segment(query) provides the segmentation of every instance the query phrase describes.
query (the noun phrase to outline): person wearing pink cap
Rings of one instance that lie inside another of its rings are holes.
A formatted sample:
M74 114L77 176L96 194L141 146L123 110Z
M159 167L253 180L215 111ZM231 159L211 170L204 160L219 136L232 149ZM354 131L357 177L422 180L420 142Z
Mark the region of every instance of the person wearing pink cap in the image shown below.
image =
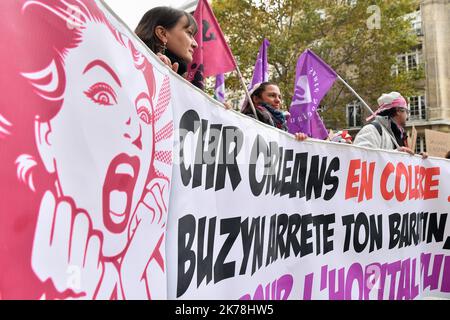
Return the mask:
M383 94L377 99L379 107L373 114L366 119L366 121L374 120L363 127L356 136L354 141L354 145L362 146L379 149L390 150L396 150L409 153L413 155L415 153L407 146L407 135L405 130L406 122L408 118L409 110L408 104L404 97L399 92L390 92L392 93ZM422 156L426 157L426 153Z

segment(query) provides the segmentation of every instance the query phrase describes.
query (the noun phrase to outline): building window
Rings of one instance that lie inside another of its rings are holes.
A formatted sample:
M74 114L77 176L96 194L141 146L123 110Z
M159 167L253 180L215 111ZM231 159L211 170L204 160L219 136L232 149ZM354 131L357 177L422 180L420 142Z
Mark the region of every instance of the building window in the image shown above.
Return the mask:
M418 67L420 63L420 57L422 53L422 48L420 44L414 51L398 55L397 58L397 64L392 67L392 72L395 76L404 71L406 71L407 72L411 70L417 70Z
M412 27L415 33L420 36L423 35L422 30L422 23L421 14L420 10L419 10L410 15Z
M361 105L358 101L354 101L350 103L349 103L346 108L347 121L348 127L358 127L362 125L361 109Z
M422 152L426 152L426 150L425 137L419 137L418 135L416 142L415 148L415 152L416 154L420 154Z
M413 96L408 98L409 102L410 112L409 120L426 120L426 110L425 97L423 96Z

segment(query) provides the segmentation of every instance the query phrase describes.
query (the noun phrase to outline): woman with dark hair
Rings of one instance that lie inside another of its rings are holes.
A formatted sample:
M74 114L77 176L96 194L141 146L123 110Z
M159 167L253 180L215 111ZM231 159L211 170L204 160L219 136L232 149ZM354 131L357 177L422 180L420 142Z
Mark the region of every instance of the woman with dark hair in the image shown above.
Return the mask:
M185 77L187 70L187 65L192 62L194 50L199 46L194 38L198 30L197 24L194 18L187 12L174 8L161 6L153 8L144 14L135 31L136 35L165 63L181 76Z
M280 110L282 100L279 86L272 82L265 82L256 85L250 92L250 96L254 105L257 116L257 120L284 131L288 131L287 124L287 120L289 117L289 113ZM254 118L255 116L249 102L247 100L242 109L242 113ZM302 141L306 139L307 135L303 133L296 133L295 135L296 139Z

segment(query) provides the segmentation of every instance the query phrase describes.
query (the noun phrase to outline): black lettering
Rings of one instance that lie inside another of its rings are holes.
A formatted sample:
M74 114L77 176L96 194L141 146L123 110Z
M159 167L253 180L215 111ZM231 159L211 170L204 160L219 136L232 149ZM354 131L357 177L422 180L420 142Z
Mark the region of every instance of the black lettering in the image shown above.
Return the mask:
M399 228L401 220L401 216L398 212L393 214L389 215L389 228L390 232L389 249L391 249L395 247L398 243L400 239L400 233Z
M310 170L307 183L306 192L306 200L310 200L314 189L315 199L321 197L323 184L326 168L327 157L323 157L321 164L320 174L319 171L319 165L320 159L318 155L316 155L311 158Z
M254 196L259 196L263 190L266 180L267 176L266 171L267 173L267 168L265 168L264 173L260 181L258 181L256 176L257 168L257 161L260 155L264 156L264 161L265 167L269 163L270 164L268 157L269 150L267 145L264 139L258 134L252 148L249 169L249 180L250 188Z
M289 165L288 162L292 161L293 159L293 150L291 149L286 149L284 155L283 168L282 172L281 187L281 194L279 195L283 196L291 193L291 184L290 180L288 183L287 178L291 177L291 173L292 169Z
M245 274L247 266L250 253L251 246L252 244L252 240L254 236L256 225L255 227L255 222L259 223L259 217L253 219L250 230L249 229L249 218L245 219L241 224L241 235L242 239L243 257L243 258L239 275L240 274L241 275Z
M366 216L363 212L360 212L356 217L354 230L353 239L353 245L356 252L358 253L362 252L365 248L369 240L369 222ZM363 226L364 230L364 239L362 243L359 242L360 234L360 230Z
M335 214L324 215L323 227L324 231L323 232L323 239L324 244L323 246L324 250L323 254L325 254L331 251L333 251L333 240L328 239L334 235L334 229L329 227L331 226L330 225L335 223Z
M204 151L203 158L204 162L207 164L206 177L206 182L205 189L208 190L214 186L214 182L216 163L217 152L219 143L222 126L221 124L212 124L210 127L210 133L209 137L208 150Z
M281 259L285 256L286 256L286 252L287 246L285 245L284 236L286 232L288 225L288 218L287 214L282 214L278 216L277 221L277 245L280 255Z
M300 257L306 256L307 255L313 252L313 244L307 240L312 237L312 229L308 229L308 228L312 223L312 217L311 213L306 215L302 216L301 231L301 248Z
M179 219L178 228L178 253L177 292L177 297L179 297L186 292L192 280L194 274L196 257L195 259L195 252L191 249L194 240L196 229L196 223L194 215L187 215ZM186 262L189 262L189 266L187 271L185 267Z
M242 147L243 143L243 134L241 130L236 127L232 126L228 126L223 128L222 135L222 152L220 153L218 166L217 173L216 185L215 190L217 191L223 189L225 185L225 181L226 171L228 170L229 175L233 191L236 189L241 180L241 176L239 171L239 167L237 163L236 158L240 151ZM232 143L234 143L234 148L235 149L231 150Z
M300 245L299 241L297 237L298 230L300 229L301 220L301 216L298 214L294 214L289 216L289 225L286 242L287 249L286 252L286 257L287 259L290 255L290 249L292 246L293 252L295 257L297 257L300 252Z
M270 225L269 234L268 245L266 261L266 266L273 262L277 259L277 255L276 236L276 215L272 215L270 221Z
M296 197L299 192L299 198L305 197L305 182L307 170L308 158L308 153L297 153L295 156L293 171L293 176L291 182L291 192L289 196L291 198Z
M252 276L255 272L255 271L260 269L263 264L264 241L265 225L265 217L262 217L261 227L257 224L256 223L255 238L253 253L252 274Z
M328 200L332 199L336 192L338 188L339 184L339 178L336 176L332 176L332 173L339 170L340 168L340 162L339 158L335 157L336 158L333 158L327 170L325 175L324 182L326 186L332 185L332 189L326 190L324 196L324 200L328 201Z
M206 224L206 217L204 217L199 220L198 230L197 251L197 286L198 288L205 277L206 277L206 284L210 283L212 279L213 255L216 221L216 217L209 219L208 234L208 239L206 243L207 251L206 257L204 257L205 230Z
M239 234L240 230L240 217L234 217L236 218L223 219L220 223L220 235L229 234L225 241L217 257L214 267L214 283L218 283L222 280L233 277L235 274L235 261L224 263L224 262L234 243Z
M198 136L198 140L196 146L195 157L194 170L192 188L194 188L198 187L202 185L202 170L204 162L204 157L203 159L204 153L205 137L208 126L208 121L203 119L201 121L201 130Z
M370 218L370 239L371 239L369 251L370 252L374 251L376 245L376 249L380 249L382 246L382 215L380 215L376 216L377 221L376 219L375 221L375 215L371 215Z
M440 215L439 224L437 221L437 213L431 213L430 215L428 228L427 237L427 243L429 243L432 241L432 237L434 237L435 241L438 242L442 242L443 240L444 232L446 223L447 215L448 214L442 214Z
M197 113L193 110L189 110L185 112L180 120L179 129L180 127L180 133L179 137L180 143L180 173L183 185L188 186L191 180L192 176L191 166L186 166L184 160L185 160L184 153L184 144L186 136L190 132L195 133L199 129L200 123L200 119Z
M348 215L346 216L342 216L342 222L345 227L345 233L344 248L343 252L345 252L349 250L351 235L352 235L351 231L352 229L351 227L355 220L354 219L354 215Z

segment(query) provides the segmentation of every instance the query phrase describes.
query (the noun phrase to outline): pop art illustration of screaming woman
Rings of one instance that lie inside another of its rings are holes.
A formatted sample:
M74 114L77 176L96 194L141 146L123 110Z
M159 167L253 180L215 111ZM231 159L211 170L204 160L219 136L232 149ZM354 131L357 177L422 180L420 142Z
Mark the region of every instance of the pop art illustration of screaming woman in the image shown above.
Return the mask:
M170 105L170 81L137 48L136 41L117 30L110 22L94 0L7 0L0 3L2 72L0 76L2 88L0 111L0 299L166 299L166 273L164 239L171 174L173 127Z

